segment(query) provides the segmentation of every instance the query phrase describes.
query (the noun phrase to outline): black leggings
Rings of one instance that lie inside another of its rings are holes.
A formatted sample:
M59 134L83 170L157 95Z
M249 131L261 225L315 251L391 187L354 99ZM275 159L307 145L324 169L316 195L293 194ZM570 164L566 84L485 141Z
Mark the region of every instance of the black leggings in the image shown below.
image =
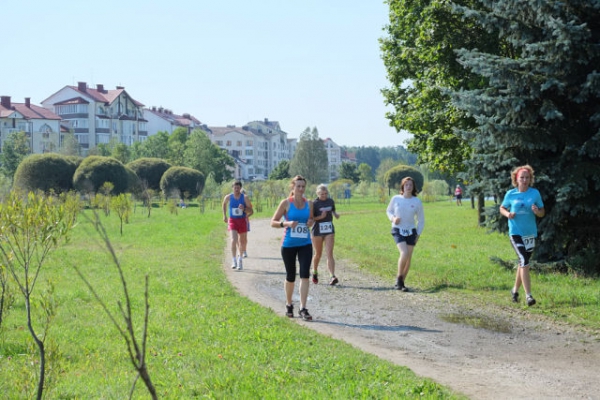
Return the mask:
M295 282L296 272L296 259L297 257L300 267L299 275L301 279L308 279L310 275L310 269L313 253L312 243L307 245L298 247L281 247L281 253L286 271L286 281L291 282Z

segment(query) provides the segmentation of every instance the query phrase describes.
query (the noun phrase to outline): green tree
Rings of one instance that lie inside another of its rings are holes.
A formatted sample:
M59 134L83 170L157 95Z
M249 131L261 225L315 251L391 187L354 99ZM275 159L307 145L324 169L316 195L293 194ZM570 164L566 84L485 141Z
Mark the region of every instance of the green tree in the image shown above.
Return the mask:
M202 172L206 176L212 173L216 182L220 184L224 181L230 180L232 176L231 170L235 164L232 158L228 155L226 151L212 143L206 133L196 128L191 134L187 142L187 147L184 154L184 165Z
M22 131L14 132L9 134L2 144L2 153L0 154L1 162L1 171L8 177L12 179L20 163L31 152L29 143L29 139L26 133Z
M45 341L48 328L48 320L44 325L43 334L36 330L33 310L37 303L44 307L44 302L35 302L32 297L41 270L50 252L58 246L68 235L75 222L75 217L79 209L75 196L64 197L65 202L60 202L54 197L38 196L32 192L24 199L17 191L13 191L5 203L0 203L0 254L2 265L6 267L24 298L27 328L39 351L39 376L37 388L37 399L42 399L45 379L46 363ZM47 314L53 310L45 308L43 313Z
M373 180L373 175L371 166L365 163L361 163L358 167L359 176L361 182L372 182Z
M131 151L129 147L123 143L116 143L112 149L110 155L114 158L120 161L124 164L128 163L130 159L131 155Z
M358 183L360 180L360 175L356 164L351 162L343 161L339 168L339 179L341 180L345 179L350 180L354 183Z
M51 191L58 193L67 192L73 189L73 178L77 165L73 160L61 155L54 153L46 154L32 154L25 158L19 165L14 176L14 188L23 190L24 192L40 190L47 194Z
M173 166L163 174L160 185L163 193L166 198L174 198L178 199L182 198L184 193L188 193L188 198L193 198L199 196L203 191L205 180L205 176L197 170L193 168Z
M600 273L600 245L598 229L600 225L600 132L600 74L598 70L600 59L599 33L600 29L600 3L581 0L562 2L524 2L511 0L495 1L484 0L484 11L458 7L457 11L473 17L484 27L497 27L499 39L511 44L511 51L502 57L474 46L458 51L460 62L487 84L484 89L454 91L454 102L457 107L473 115L478 124L475 128L460 131L463 140L469 141L475 152L469 168L479 171L479 183L501 198L510 185L510 168L527 163L536 170L536 186L541 191L547 214L539 223L540 238L534 256L543 261L565 261L573 268L583 268L595 274ZM489 210L489 224L495 229L506 231L506 219L500 218L497 207Z
M168 161L173 165L177 166L181 166L185 165L185 157L186 145L188 138L188 132L187 128L182 127L178 127L169 135L168 144Z
M318 129L315 126L312 130L307 127L300 135L297 147L289 168L291 176L301 175L311 183L324 182L328 180L328 170L329 166L327 152L323 142L319 137Z
M165 131L160 131L153 135L149 136L139 147L139 157L145 157L158 158L167 160L169 156L169 134Z
M385 175L387 171L400 164L399 163L399 162L394 160L390 158L385 158L387 159L382 160L376 172L376 180L380 185L385 186L386 184L385 179Z
M89 156L83 160L75 172L73 179L75 189L84 193L97 193L106 182L110 182L114 187L114 194L118 194L126 192L129 188L130 179L125 167L121 162L111 157Z
M377 170L381 161L380 154L380 148L373 146L360 146L356 151L356 158L359 163L364 163L370 166L373 171Z
M387 171L384 178L388 189L399 189L402 180L406 177L410 177L414 180L416 189L419 192L423 190L424 182L424 178L421 172L417 169L413 167L405 165L399 165Z
M154 158L140 158L126 165L133 170L146 188L156 191L160 190L160 181L163 175L172 165L167 162L166 160Z
M59 153L66 156L81 156L81 147L79 142L77 138L72 131L62 134L62 138Z
M268 177L269 180L278 180L287 179L291 177L289 172L290 162L287 160L283 160L279 162L279 163L271 172Z
M453 106L448 89L460 90L482 87L484 79L461 67L454 50L461 48L475 48L497 54L502 50L497 36L462 15L453 12L452 4L473 5L478 4L477 0L457 0L453 2L442 0L432 0L416 2L401 0L389 0L389 24L386 28L388 36L380 40L383 60L391 86L382 90L386 104L393 108L386 116L397 131L406 130L414 136L408 143L408 150L419 155L419 163L429 163L434 169L451 172L463 171L471 153L470 141L455 131L475 126L475 122L466 111Z

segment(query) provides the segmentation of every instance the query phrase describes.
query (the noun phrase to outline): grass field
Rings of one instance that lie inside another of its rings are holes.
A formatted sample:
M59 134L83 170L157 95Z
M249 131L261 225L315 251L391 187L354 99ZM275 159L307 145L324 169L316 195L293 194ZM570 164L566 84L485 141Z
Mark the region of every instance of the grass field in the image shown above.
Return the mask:
M196 206L170 214L166 208L154 209L150 218L146 218L146 211L139 208L124 228L124 235L120 237L117 216L102 217L124 269L136 316L134 320L139 336L143 319L144 276L149 274L150 314L148 350L148 368L160 398L175 399L202 398L294 398L395 398L399 397L460 398L432 381L415 376L411 371L361 352L347 344L324 337L239 296L227 281L222 269L225 228L219 211L200 212ZM124 300L117 270L88 223L81 218L70 242L53 253L45 265L34 295L37 301L51 298L54 315L44 339L48 351L45 399L127 399L135 374L127 355L124 341L74 270L76 265L91 283L113 312L117 313L117 300ZM6 399L25 399L35 397L38 357L37 350L27 330L23 302L18 299L6 317L0 335L0 394ZM150 398L140 380L136 386L134 398ZM43 334L41 308L36 306L36 331Z
M154 209L150 218L138 207L120 237L117 216L102 217L124 268L137 318L134 322L139 330L143 321L144 276L149 275L150 309L148 363L150 374L161 398L267 398L340 398L461 398L449 390L406 369L361 352L346 344L320 335L240 297L227 281L222 269L225 229L219 209L201 211L193 206L173 214L166 208ZM117 271L88 223L80 219L71 241L54 252L44 267L34 296L52 298L55 312L45 339L48 352L47 399L127 399L135 374L128 360L123 340L74 270L74 265L79 268L115 313L122 293ZM526 309L508 301L515 273L490 262L490 256L510 260L515 258L506 237L488 233L477 227L475 211L468 206L458 207L452 202L425 203L426 228L415 252L409 279L410 285L432 293L443 292L459 301ZM370 273L385 277L393 285L398 254L389 233L389 222L385 216L385 205L354 199L337 205L342 217L336 221L336 259L351 261ZM526 311L597 330L599 326L600 285L598 281L561 275L533 273L533 292L540 304ZM0 332L0 392L4 399L34 398L37 379L37 351L27 330L23 302L18 299L6 317ZM133 398L149 398L140 380ZM265 210L255 218L270 218L273 210ZM39 305L36 309L37 321L42 319Z

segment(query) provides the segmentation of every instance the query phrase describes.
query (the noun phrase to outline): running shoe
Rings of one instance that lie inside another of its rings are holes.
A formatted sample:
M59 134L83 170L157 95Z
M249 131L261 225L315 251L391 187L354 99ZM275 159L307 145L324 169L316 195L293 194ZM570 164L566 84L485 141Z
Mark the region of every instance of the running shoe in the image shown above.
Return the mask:
M401 291L404 286L404 282L402 277L398 277L395 285L394 288Z
M293 310L293 305L286 305L286 316L290 318L292 318L294 317Z
M304 308L300 310L299 315L304 319L302 320L308 321L312 321L312 316L311 316L306 308Z
M536 304L536 300L531 296L529 296L531 295L527 296L526 301L527 299L527 304L528 306L532 306Z
M328 284L332 286L336 285L339 281L337 277L333 276Z
M319 280L318 279L318 272L317 274L316 272L312 274L312 281L314 284L318 284Z
M409 292L409 289L405 286L403 285L400 290L403 292Z
M513 292L511 289L511 292L512 302L517 303L519 300L519 293L517 292Z
M238 258L237 264L237 268L239 271L243 270L243 263L242 258L240 255Z
M245 250L243 253L243 258L247 258L248 256L247 257L247 253Z
M237 269L237 262L235 257L232 262L232 264L231 268L233 269Z

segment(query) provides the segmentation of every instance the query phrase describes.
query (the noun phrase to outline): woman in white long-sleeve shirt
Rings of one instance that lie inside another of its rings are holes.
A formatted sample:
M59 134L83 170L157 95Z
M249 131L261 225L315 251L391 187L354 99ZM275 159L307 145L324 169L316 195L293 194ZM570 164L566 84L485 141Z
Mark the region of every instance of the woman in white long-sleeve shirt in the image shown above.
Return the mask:
M425 221L422 202L417 197L417 190L413 179L409 177L405 177L401 182L399 194L392 198L386 210L387 215L392 224L391 233L394 239L400 254L398 261L398 270L395 288L404 292L410 291L405 285L405 281L410 268L413 251L416 244L423 230Z

